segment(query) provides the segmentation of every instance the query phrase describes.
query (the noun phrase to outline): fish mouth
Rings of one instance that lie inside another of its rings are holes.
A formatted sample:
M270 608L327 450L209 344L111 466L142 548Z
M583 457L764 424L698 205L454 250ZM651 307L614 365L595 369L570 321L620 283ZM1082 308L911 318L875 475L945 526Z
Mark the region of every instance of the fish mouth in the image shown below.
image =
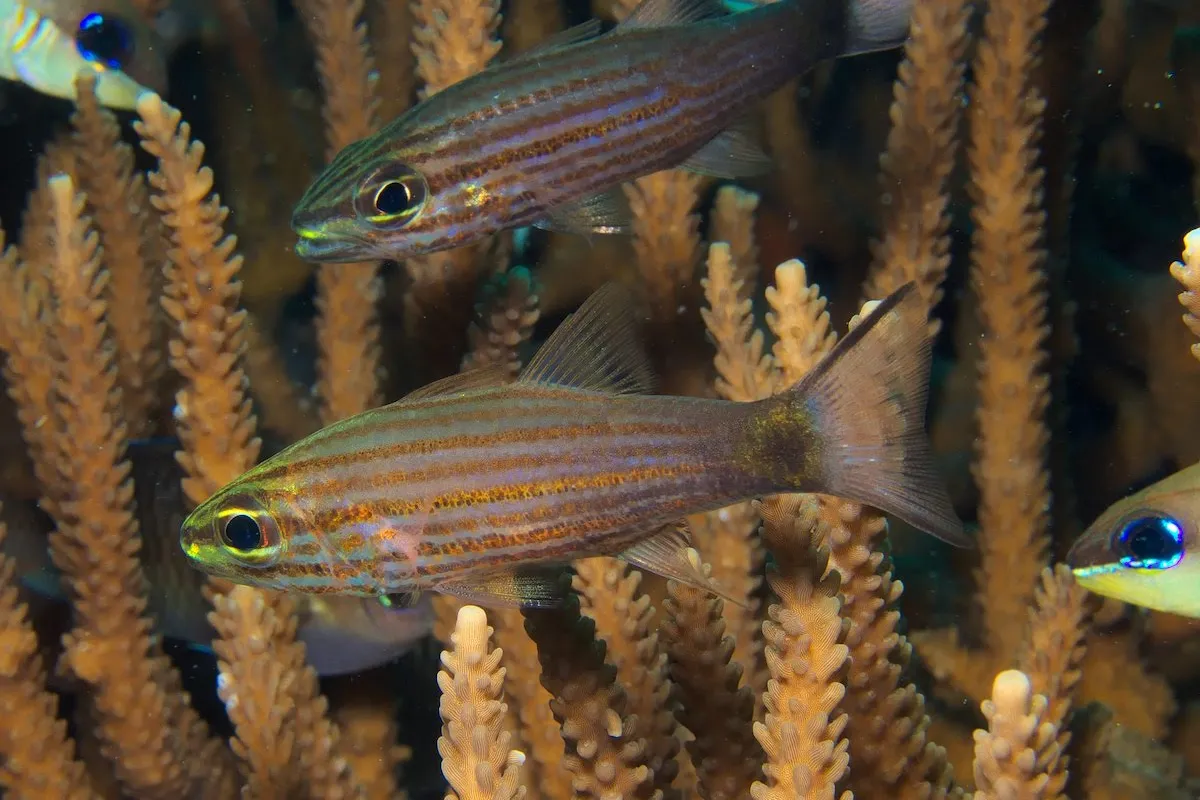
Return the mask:
M367 260L371 255L370 245L350 239L330 237L298 229L298 239L293 251L302 259L313 262L349 262Z

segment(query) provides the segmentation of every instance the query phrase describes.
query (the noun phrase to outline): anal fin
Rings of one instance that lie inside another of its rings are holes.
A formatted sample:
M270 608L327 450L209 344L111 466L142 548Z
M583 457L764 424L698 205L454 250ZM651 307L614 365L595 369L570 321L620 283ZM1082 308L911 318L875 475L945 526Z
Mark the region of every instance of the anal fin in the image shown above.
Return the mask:
M687 525L680 523L673 523L660 529L648 538L620 553L617 557L636 567L689 586L709 592L740 607L744 607L745 603L723 591L705 572L699 555L692 545Z
M454 596L464 601L490 607L529 608L552 608L561 606L570 590L570 581L564 577L565 569L560 566L536 565L505 570L499 570L469 577L463 580L442 583L435 587L437 591Z

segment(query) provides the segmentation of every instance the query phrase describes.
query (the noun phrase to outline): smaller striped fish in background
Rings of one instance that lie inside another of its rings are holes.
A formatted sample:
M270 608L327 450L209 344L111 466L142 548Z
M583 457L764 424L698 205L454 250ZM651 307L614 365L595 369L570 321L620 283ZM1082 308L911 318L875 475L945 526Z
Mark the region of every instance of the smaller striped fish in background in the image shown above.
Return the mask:
M93 70L97 75L96 91L99 102L112 108L132 109L139 94L147 89L163 92L166 85L165 48L153 30L126 0L0 0L0 78L21 82L44 94L69 99L75 99L75 78L81 70Z
M514 383L503 385L503 370L477 370L438 381L392 404L335 423L267 459L199 505L181 526L181 546L196 568L237 582L288 591L364 595L438 591L486 605L550 606L562 600L561 566L580 558L610 554L663 576L708 587L689 559L687 534L677 523L687 515L778 492L817 492L850 498L883 509L949 542L970 544L934 471L923 428L930 358L925 309L911 283L885 300L800 383L776 396L754 403L648 394L652 382L627 294L611 284L598 291L547 340Z
M142 546L139 555L146 578L148 607L162 635L187 642L193 648L206 651L216 633L206 619L211 606L201 593L206 577L192 567L178 547L178 533L188 507L182 491L182 469L174 458L180 444L172 437L131 442L129 453ZM432 607L426 598L408 607L383 603L377 598L315 595L297 598L297 639L306 645L307 661L323 676L357 673L391 661L411 650L432 631ZM4 553L15 560L22 585L44 598L66 600L60 575L49 556L44 522L27 515L17 516L18 503L3 504L9 532L4 542Z
M343 148L303 194L292 215L297 255L307 260L347 262L403 258L469 244L506 229L533 226L573 233L618 233L628 229L632 218L620 184L677 165L701 174L732 178L767 173L773 164L757 145L751 119L759 102L822 60L896 46L907 36L912 0L780 0L742 13L726 14L717 0L644 0L627 19L603 35L596 20L560 34L538 48L501 62L424 100L373 135Z

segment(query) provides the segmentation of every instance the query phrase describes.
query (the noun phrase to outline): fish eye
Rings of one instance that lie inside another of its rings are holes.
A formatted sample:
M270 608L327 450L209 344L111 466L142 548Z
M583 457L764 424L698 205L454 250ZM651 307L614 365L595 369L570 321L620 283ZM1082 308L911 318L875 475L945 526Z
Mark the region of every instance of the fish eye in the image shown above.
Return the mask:
M77 49L81 56L89 61L103 64L111 68L119 69L130 60L133 54L133 36L132 27L124 20L116 15L94 12L86 15L80 21L75 39Z
M412 192L404 183L397 181L388 181L377 190L374 200L375 210L382 215L393 216L401 213L411 205L413 197Z
M215 533L221 547L225 553L247 567L260 568L272 565L281 555L283 547L280 529L271 513L251 495L239 495L230 499L224 510L218 512L214 521Z
M420 175L406 167L388 168L386 172L377 173L361 187L356 197L356 209L360 216L373 223L380 224L405 224L415 218L424 206L427 196L427 184Z
M1170 517L1151 515L1129 520L1117 533L1114 544L1115 549L1121 556L1121 564L1126 567L1142 569L1167 569L1179 563L1184 554L1184 535L1181 525Z
M258 549L264 542L263 533L257 521L249 515L244 513L237 513L225 519L221 532L224 543L229 547L242 552Z

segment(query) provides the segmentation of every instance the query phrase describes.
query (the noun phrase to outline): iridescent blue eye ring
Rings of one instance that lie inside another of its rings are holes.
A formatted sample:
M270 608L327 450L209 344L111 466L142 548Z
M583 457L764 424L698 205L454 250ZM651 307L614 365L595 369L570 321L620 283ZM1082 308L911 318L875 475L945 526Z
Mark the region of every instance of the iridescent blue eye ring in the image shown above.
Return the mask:
M121 69L132 53L132 34L129 25L119 17L93 12L83 17L79 24L76 40L77 49L81 56L90 62L101 63L113 69Z
M1156 516L1145 516L1128 521L1117 534L1115 544L1117 551L1121 553L1120 563L1125 567L1137 569L1168 569L1179 563L1184 556L1184 536L1182 528L1176 521L1168 517Z

